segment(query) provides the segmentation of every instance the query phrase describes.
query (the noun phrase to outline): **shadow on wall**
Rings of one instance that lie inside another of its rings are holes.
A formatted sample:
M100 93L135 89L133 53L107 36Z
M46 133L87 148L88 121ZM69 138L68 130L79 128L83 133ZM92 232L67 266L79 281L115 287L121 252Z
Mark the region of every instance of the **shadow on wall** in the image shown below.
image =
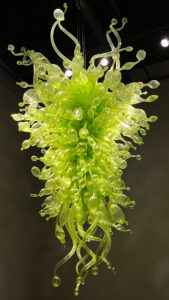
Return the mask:
M169 175L169 142L168 135L169 87L169 80L163 80L158 90L160 98L156 103L143 105L149 115L158 115L160 120L151 125L151 130L145 138L145 146L138 147L138 151L143 157L142 161L130 160L124 176L127 185L131 187L130 197L137 202L135 210L126 211L130 227L134 231L133 235L116 232L112 238L112 248L110 257L118 273L114 276L103 266L98 277L89 277L84 287L80 289L79 300L94 299L101 300L105 299L128 300L142 299L165 300L169 299L169 201L168 179ZM0 164L1 168L0 187L1 194L0 205L0 293L2 300L34 300L74 299L73 293L75 276L74 271L74 261L67 263L60 271L63 283L58 289L54 289L51 285L52 270L55 263L69 251L70 243L65 247L61 246L54 236L54 221L47 222L39 216L40 204L40 198L30 198L28 194L38 192L41 186L40 182L32 176L30 170L33 164L29 157L34 153L34 149L20 152L20 146L25 134L18 133L16 124L10 117L11 113L17 112L17 104L22 96L23 91L15 86L15 84L7 75L0 72L0 91L1 99L0 122Z

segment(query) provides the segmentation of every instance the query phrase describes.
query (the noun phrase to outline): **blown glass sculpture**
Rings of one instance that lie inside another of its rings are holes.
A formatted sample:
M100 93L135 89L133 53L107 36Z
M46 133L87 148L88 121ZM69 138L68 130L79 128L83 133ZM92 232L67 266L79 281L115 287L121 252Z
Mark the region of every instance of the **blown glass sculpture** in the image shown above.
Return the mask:
M128 62L120 67L120 52L125 51L132 51L132 47L121 48L121 40L119 32L127 22L127 18L123 18L121 27L116 26L118 20L112 19L109 30L105 34L110 47L110 52L97 54L92 57L88 68L84 69L84 60L78 40L61 25L68 5L64 4L64 13L60 8L54 11L55 22L51 30L51 42L54 49L63 62L64 68L72 70L72 77L68 78L59 66L51 63L43 54L22 47L20 53L15 54L13 45L9 45L8 49L16 56L23 56L23 60L16 62L20 65L28 66L33 64L33 84L29 85L25 82L16 83L23 88L28 88L23 96L23 102L19 103L20 113L12 114L12 118L18 122L19 131L30 133L30 138L23 141L21 150L27 149L31 146L35 146L41 149L41 157L31 156L32 161L41 161L44 165L41 169L36 166L31 167L32 174L40 180L44 180L44 186L38 194L32 194L31 196L45 197L39 214L47 219L56 218L55 234L61 243L65 245L65 230L70 235L73 244L70 252L60 261L56 264L52 281L53 287L58 287L62 281L58 275L58 269L76 253L78 260L76 266L77 280L74 294L78 295L80 285L84 283L89 272L96 276L99 271L99 266L103 261L111 271L115 271L107 257L111 247L111 237L114 229L121 231L130 231L124 227L127 223L122 208L133 208L134 202L123 192L128 189L122 179L123 170L127 167L127 160L131 157L136 157L137 161L141 159L140 155L135 155L130 152L132 148L136 149L135 144L139 145L143 143L141 135L145 135L149 127L149 123L157 120L156 116L147 117L145 111L134 106L142 102L151 102L157 99L156 95L145 97L146 92L141 89L148 87L153 89L159 86L158 81L153 80L148 83L134 82L126 85L121 82L121 71L130 69L145 58L146 54L144 50L139 50L136 55L137 59L135 62ZM59 51L54 41L54 31L57 26L75 43L74 57L71 61ZM101 58L112 58L112 65L108 68L101 65ZM116 47L111 38L112 32L118 41ZM93 251L93 241L96 245Z

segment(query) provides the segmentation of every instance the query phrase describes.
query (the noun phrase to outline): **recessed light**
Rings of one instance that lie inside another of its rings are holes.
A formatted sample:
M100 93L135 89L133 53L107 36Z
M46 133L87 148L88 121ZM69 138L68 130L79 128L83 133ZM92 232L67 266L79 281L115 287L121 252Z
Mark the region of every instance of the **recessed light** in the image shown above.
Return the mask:
M169 40L167 38L163 38L160 43L161 43L161 46L164 47L168 47L169 45Z
M107 66L109 62L108 59L104 58L103 58L100 63L103 67Z
M67 70L66 69L65 74L67 77L71 77L72 75L72 70Z

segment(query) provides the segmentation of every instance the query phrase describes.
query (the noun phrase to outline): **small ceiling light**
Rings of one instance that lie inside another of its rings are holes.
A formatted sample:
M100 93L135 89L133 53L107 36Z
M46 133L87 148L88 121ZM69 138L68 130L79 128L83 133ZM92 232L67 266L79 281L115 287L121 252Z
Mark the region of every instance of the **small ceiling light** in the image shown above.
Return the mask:
M72 75L72 70L67 70L66 69L65 74L67 77L71 77Z
M162 42L160 42L162 47L168 47L169 45L169 40L166 38L165 38L160 41Z
M103 58L100 63L103 67L107 66L109 62L108 59L104 58Z

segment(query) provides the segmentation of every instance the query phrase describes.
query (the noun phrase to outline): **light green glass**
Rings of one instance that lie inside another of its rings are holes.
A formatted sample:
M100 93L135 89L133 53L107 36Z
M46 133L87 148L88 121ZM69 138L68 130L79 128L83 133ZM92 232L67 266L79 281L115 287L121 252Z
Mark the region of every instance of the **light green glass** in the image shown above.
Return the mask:
M32 166L32 174L40 180L44 180L44 186L38 194L30 195L44 198L40 212L41 216L46 216L46 220L56 217L55 234L62 244L65 244L65 230L69 234L72 240L72 249L63 259L56 264L52 281L53 286L57 287L62 283L57 270L76 253L78 258L76 266L77 278L74 295L78 295L80 285L84 283L89 272L95 276L99 273L99 266L103 261L112 272L116 271L107 258L111 247L111 236L114 228L120 231L131 231L125 227L127 223L122 208L128 207L132 209L135 203L124 193L128 189L122 179L123 169L127 168L127 160L131 157L141 160L141 156L131 154L130 150L143 143L141 135L145 135L150 123L156 121L156 116L147 117L145 111L134 106L142 102L151 102L157 99L156 95L145 97L144 87L155 88L160 84L154 79L148 83L135 82L125 85L121 80L122 76L121 71L128 70L145 58L146 54L144 50L139 50L136 55L137 59L135 62L128 62L120 67L120 52L125 51L132 51L132 47L121 48L121 40L119 32L127 22L127 18L123 18L121 27L116 27L118 21L113 18L106 36L111 49L109 52L95 55L91 58L88 69L84 69L84 60L79 43L76 38L65 29L60 23L64 20L67 7L65 3L65 12L57 8L54 12L55 22L51 30L51 42L54 49L63 62L64 68L72 70L72 77L68 78L59 66L51 63L43 54L22 47L20 53L16 54L13 45L9 45L8 49L16 56L23 56L23 60L16 62L20 65L28 66L33 64L33 84L29 85L25 82L17 83L23 88L28 88L23 95L23 102L19 103L20 113L12 115L13 119L18 122L19 131L30 132L30 138L22 143L21 150L27 149L31 146L36 146L41 149L41 157L32 156L32 161L40 161L45 165L41 170L36 166ZM56 26L75 42L74 58L70 60L59 51L54 41L53 35ZM112 65L104 68L100 63L101 59L112 57ZM110 36L113 32L117 40L117 45L115 46ZM96 251L90 246L94 242L97 246ZM98 227L102 234L98 233Z

